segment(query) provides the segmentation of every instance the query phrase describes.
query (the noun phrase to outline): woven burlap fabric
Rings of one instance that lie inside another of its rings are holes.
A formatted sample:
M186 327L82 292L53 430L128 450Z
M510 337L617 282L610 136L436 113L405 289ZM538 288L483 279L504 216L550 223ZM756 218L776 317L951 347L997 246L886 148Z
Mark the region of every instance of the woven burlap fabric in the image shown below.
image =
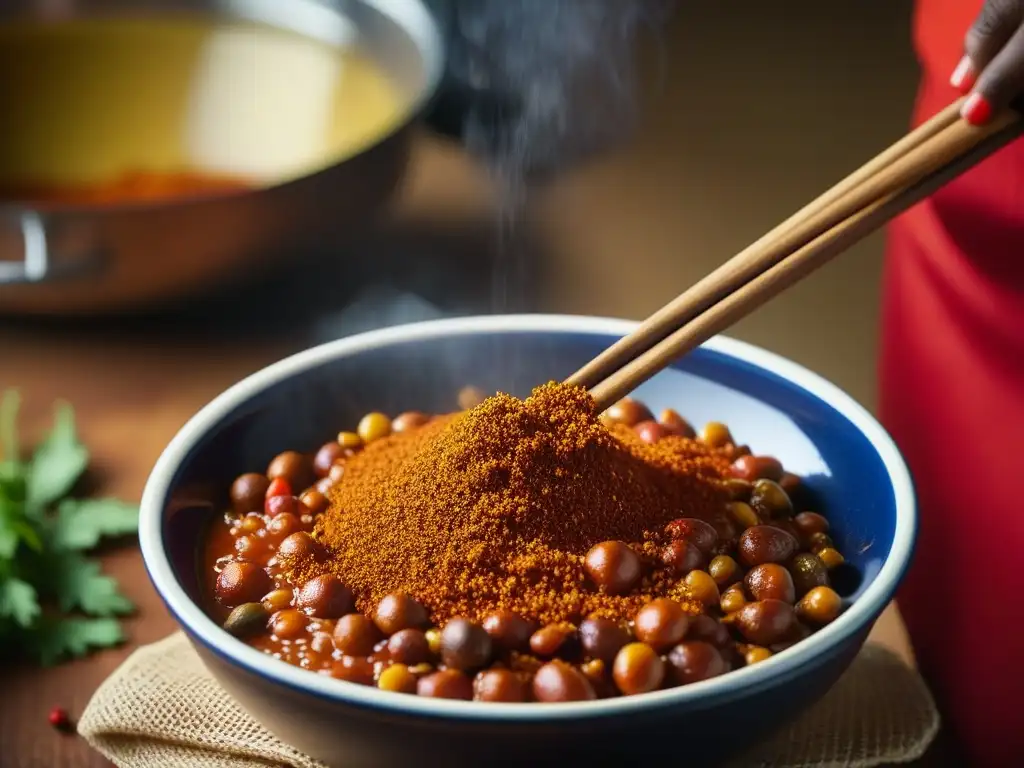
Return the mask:
M183 635L177 634L136 651L97 690L79 722L78 731L91 745L119 766L138 768L262 768L267 766L322 768L321 764L278 741L247 715L215 682ZM734 765L743 767L772 766L776 768L858 768L913 761L922 755L938 731L939 718L930 694L919 676L888 650L873 644L865 647L844 676L819 704L772 740L759 746Z

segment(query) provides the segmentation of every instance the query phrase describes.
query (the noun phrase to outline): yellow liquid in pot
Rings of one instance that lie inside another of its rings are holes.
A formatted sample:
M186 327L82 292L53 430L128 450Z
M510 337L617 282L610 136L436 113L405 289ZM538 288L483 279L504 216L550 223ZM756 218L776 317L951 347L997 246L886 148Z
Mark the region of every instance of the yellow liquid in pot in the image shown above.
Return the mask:
M117 18L82 20L56 24L16 23L0 26L0 188L78 187L108 183L127 174L207 173L216 178L244 179L247 184L262 186L305 175L366 149L404 120L413 94L403 94L376 63L354 47L336 47L287 32L250 24L219 23L197 17L135 19Z

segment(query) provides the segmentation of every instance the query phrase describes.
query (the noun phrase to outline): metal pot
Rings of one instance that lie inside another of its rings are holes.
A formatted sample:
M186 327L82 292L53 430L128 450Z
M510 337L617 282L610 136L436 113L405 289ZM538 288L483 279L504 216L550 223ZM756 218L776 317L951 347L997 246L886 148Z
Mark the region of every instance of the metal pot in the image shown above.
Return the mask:
M361 53L368 54L400 92L404 103L401 119L363 151L289 181L236 194L152 204L39 209L11 205L0 207L0 313L56 315L117 311L186 295L198 288L260 270L273 261L333 243L360 225L387 202L406 169L411 129L438 89L444 69L445 45L437 17L419 0L51 0L5 0L0 9L0 23L22 18L62 21L101 14L189 12L280 28L335 46L354 31ZM67 126L67 141L74 141L73 126ZM3 106L4 111L18 110L15 104Z

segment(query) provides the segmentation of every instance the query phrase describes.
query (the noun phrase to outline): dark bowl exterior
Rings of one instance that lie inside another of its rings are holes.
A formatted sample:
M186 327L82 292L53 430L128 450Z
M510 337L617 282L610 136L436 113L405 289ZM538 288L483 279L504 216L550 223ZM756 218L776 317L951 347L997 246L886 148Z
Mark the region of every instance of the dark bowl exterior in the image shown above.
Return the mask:
M558 718L465 717L405 712L386 694L379 705L344 696L350 685L341 683L335 696L274 680L261 668L238 662L233 649L240 643L229 636L196 631L196 621L176 610L159 575L153 581L215 676L254 717L285 742L332 765L406 765L429 757L429 764L536 764L546 760L628 758L674 755L693 764L713 764L735 754L791 720L828 690L854 658L896 584L866 613L798 663L752 685L738 685L687 701L639 696L623 711ZM617 338L613 333L515 329L459 332L390 341L325 359L241 397L192 443L174 467L158 505L164 550L179 588L201 605L197 557L204 527L220 507L234 475L264 467L275 454L287 448L312 450L372 409L393 413L412 409L437 412L455 410L457 392L466 385L524 395L538 382L563 378ZM778 458L805 478L816 502L830 517L834 539L860 577L845 585L850 600L857 600L878 576L894 545L901 502L889 466L864 431L829 403L790 379L710 346L695 352L642 387L636 395L654 408L672 407L698 424L715 419L728 423L739 441ZM803 653L799 647L780 655ZM148 566L152 557L144 540Z

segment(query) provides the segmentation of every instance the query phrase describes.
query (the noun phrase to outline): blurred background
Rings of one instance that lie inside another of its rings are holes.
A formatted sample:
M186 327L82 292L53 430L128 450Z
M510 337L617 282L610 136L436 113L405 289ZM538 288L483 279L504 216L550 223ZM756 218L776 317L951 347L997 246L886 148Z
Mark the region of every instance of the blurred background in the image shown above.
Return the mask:
M73 18L82 7L208 7L202 0L0 0L0 286L0 386L22 389L25 435L40 435L57 397L72 402L93 460L96 489L137 500L154 461L185 420L224 388L290 352L367 328L456 314L537 311L643 318L900 136L908 126L917 73L910 40L910 0L788 0L784 3L682 0L656 30L639 33L636 93L618 83L629 59L616 36L634 4L622 0L432 1L446 19L462 7L461 31L473 43L454 64L469 90L486 83L487 57L504 44L507 80L529 96L504 131L463 130L465 143L437 132L459 133L458 108L429 127L417 121L395 133L440 73L440 54L411 2L400 4L406 38L366 10L373 3L345 0L379 60L328 51L323 45L345 48L354 30L310 0L234 1L231 8L260 8L287 36L231 24L214 31L187 23L151 25L142 18L101 29ZM875 406L875 359L883 237L876 234L729 331L789 357L837 382L869 408ZM38 713L59 700L80 707L133 646L162 638L175 626L150 588L136 549L106 552L103 563L141 610L129 628L130 645L44 675L30 670L13 675L12 720L0 722L0 738L25 765L92 764L83 747L59 747L80 757L35 761L46 725ZM611 102L600 78L584 101L567 102L560 83L578 51L606 68L603 82L621 85ZM522 185L514 167L527 139L540 137L546 163L541 183ZM909 658L898 620L890 610L875 634ZM516 112L500 102L477 109L471 129ZM589 44L568 32L581 22L608 37ZM513 18L524 7L550 11L550 23ZM558 165L593 140L600 147L583 162ZM503 184L480 159L497 149ZM482 25L483 7L499 14Z

